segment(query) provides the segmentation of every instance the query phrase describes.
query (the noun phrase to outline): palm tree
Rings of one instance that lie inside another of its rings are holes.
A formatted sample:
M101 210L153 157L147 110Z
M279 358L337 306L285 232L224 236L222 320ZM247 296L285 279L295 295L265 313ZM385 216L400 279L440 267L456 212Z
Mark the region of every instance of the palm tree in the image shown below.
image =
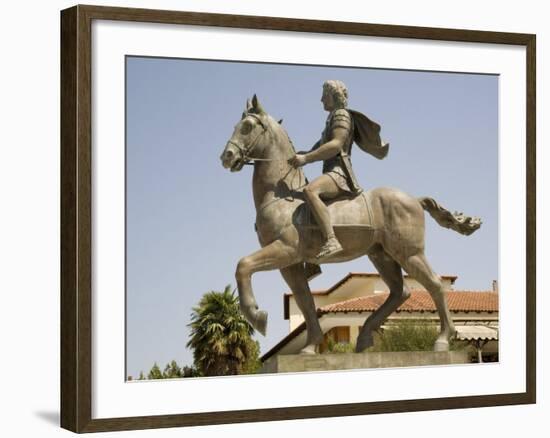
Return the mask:
M187 347L193 349L195 366L203 376L233 375L252 372L258 368L258 343L252 339L254 330L240 312L238 299L228 285L223 292L212 291L203 295L198 306L193 308L190 325L191 331Z

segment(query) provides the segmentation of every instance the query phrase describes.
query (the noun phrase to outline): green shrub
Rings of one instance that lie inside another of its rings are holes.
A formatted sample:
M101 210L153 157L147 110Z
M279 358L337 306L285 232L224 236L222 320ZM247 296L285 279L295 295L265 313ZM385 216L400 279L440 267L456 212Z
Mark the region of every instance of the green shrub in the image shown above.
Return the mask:
M327 353L351 353L355 351L355 345L351 343L338 342L338 343L335 342L331 347L329 341L329 347L327 351Z
M355 344L346 342L337 342L333 336L329 335L327 342L327 349L322 354L341 353L351 353L355 351Z
M424 322L414 321L402 321L389 324L385 330L375 335L374 344L368 351L432 351L436 340L438 336L438 330L436 326Z
M378 352L389 351L433 351L434 345L439 334L439 326L422 321L407 320L409 321L401 321L388 324L386 329L375 334L374 339L374 345L366 351ZM449 348L456 351L461 350L467 347L467 343L451 339Z

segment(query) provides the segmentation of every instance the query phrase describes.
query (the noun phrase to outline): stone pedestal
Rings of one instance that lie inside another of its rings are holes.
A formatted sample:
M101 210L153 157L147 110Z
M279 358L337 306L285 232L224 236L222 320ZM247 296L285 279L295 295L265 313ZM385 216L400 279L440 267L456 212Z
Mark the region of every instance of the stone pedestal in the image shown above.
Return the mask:
M386 352L352 353L321 354L309 355L302 354L288 355L279 355L269 358L263 365L261 373L276 373L310 371L339 370L354 369L408 367L455 364L465 364L470 363L469 355L466 351L430 352L420 351L422 352Z

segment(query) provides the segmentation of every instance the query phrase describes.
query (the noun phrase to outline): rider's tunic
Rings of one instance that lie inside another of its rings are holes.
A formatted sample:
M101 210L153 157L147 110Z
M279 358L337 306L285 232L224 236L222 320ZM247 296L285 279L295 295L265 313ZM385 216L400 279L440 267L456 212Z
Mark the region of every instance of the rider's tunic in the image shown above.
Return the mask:
M342 153L349 155L351 154L351 148L353 141L353 121L349 112L345 109L338 109L333 111L328 115L325 127L323 131L319 145L320 145L332 140L332 133L335 128L345 129L347 132L347 138L343 146ZM323 162L323 173L328 175L332 178L339 188L347 192L354 192L351 188L345 171L343 167L342 159L340 154L328 159ZM348 168L351 173L351 168Z

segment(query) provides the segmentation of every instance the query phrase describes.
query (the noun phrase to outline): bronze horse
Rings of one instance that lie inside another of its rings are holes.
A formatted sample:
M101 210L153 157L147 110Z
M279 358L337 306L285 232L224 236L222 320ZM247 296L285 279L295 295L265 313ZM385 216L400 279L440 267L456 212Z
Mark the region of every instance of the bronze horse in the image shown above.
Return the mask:
M295 169L287 162L296 152L285 130L262 107L255 95L247 106L220 158L224 167L234 172L242 169L245 164L254 163L253 194L256 210L256 229L262 249L240 259L236 272L241 311L252 325L265 336L267 325L267 312L259 310L251 285L251 276L257 272L278 269L291 290L305 319L307 331L307 342L301 353L315 353L315 347L322 342L323 336L306 275L305 262L316 263L316 256L323 242L322 235L311 218L301 192L306 180L301 168ZM411 294L404 285L402 269L426 288L434 300L440 319L440 332L434 347L436 351L448 351L450 338L456 335L440 278L431 268L424 254L424 209L441 225L466 235L473 233L481 224L480 219L446 211L431 198L416 198L394 188L376 188L352 198L331 201L329 208L336 234L344 249L322 263L339 263L367 255L391 291L387 300L368 317L360 331L355 350L361 352L373 344L373 333Z

